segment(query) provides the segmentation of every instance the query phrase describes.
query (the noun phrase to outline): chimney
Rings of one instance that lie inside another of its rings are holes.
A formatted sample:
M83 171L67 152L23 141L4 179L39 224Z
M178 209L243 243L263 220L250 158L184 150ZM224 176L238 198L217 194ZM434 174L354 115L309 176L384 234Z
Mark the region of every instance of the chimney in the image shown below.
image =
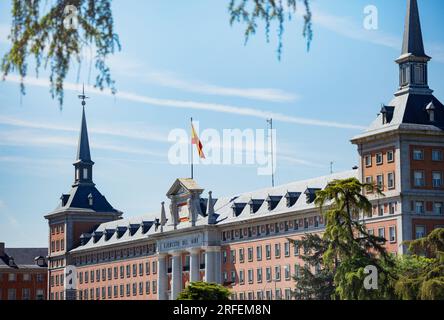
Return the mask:
M4 256L5 254L5 244L4 242L0 242L0 256Z

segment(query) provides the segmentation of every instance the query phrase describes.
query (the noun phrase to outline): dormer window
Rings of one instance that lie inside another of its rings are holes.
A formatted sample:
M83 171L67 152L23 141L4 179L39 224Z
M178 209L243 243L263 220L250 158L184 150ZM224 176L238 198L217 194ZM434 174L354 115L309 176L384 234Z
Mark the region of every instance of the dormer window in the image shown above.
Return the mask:
M93 197L91 193L88 195L88 202L89 206L93 206Z
M433 103L434 102L430 102L427 106L426 109L427 114L428 113L430 123L431 122L435 122L435 109L436 109Z

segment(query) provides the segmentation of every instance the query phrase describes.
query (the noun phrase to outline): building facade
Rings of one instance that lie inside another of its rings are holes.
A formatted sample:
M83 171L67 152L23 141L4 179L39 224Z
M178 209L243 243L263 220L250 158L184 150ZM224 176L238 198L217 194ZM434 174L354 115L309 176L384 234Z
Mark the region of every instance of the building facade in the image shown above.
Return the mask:
M95 187L92 177L94 163L91 159L84 109L75 169L75 181L69 194L62 195L60 205L45 217L49 225L49 252L48 295L50 299L110 300L125 299L175 299L188 282L200 280L219 283L231 289L233 299L290 299L294 282L292 278L303 266L303 249L289 245L288 238L298 240L307 233L323 233L324 219L314 204L315 194L333 180L355 177L362 181L375 183L384 191L385 197L367 193L374 207L370 214L360 217L370 232L385 238L387 250L395 254L407 252L402 241L424 237L435 228L444 227L444 182L444 106L434 96L428 85L427 69L430 58L424 52L417 0L408 0L408 5L402 54L396 61L399 65L400 78L399 89L390 103L382 108L377 118L366 131L350 140L357 146L360 164L358 169L232 196L215 198L210 190L207 195L194 180L187 178L177 179L166 193L168 204L161 202L159 217L153 221L146 217L122 219L122 212L114 209Z
M47 287L47 264L46 262L47 248L5 248L5 243L0 242L0 300L45 300Z

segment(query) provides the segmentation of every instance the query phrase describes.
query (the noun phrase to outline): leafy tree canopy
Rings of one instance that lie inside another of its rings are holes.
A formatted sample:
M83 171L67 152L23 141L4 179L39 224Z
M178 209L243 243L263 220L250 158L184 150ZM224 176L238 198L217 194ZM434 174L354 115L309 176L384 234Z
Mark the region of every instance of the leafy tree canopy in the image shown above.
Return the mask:
M230 291L223 286L215 283L208 283L200 281L198 282L191 282L179 295L177 299L180 300L229 300Z
M12 44L11 48L4 56L0 67L4 77L13 71L17 71L22 78L21 89L23 95L25 92L23 80L27 74L28 61L30 56L34 56L36 63L36 70L37 76L43 62L45 70L49 65L50 73L50 91L53 98L57 97L61 107L63 103L63 84L72 62L77 61L80 65L82 58L82 50L87 47L93 48L95 54L93 58L98 72L95 83L96 87L102 89L106 86L115 92L114 81L111 77L110 70L105 61L108 56L114 53L116 49L120 50L120 44L119 39L113 28L113 18L111 8L111 0L57 0L48 8L48 1L34 0L12 0L12 24L9 38ZM67 6L73 6L78 10L74 18L79 22L76 27L67 28L64 23L70 12L66 10Z

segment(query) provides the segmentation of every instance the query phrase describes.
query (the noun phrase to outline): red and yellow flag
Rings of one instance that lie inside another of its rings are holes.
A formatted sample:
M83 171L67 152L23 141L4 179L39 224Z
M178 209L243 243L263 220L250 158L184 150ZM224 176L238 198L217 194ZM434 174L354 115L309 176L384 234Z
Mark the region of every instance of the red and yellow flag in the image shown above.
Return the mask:
M203 146L194 128L193 123L191 123L192 137L192 144L195 144L197 148L199 155L200 158L205 159L205 156L203 152Z

